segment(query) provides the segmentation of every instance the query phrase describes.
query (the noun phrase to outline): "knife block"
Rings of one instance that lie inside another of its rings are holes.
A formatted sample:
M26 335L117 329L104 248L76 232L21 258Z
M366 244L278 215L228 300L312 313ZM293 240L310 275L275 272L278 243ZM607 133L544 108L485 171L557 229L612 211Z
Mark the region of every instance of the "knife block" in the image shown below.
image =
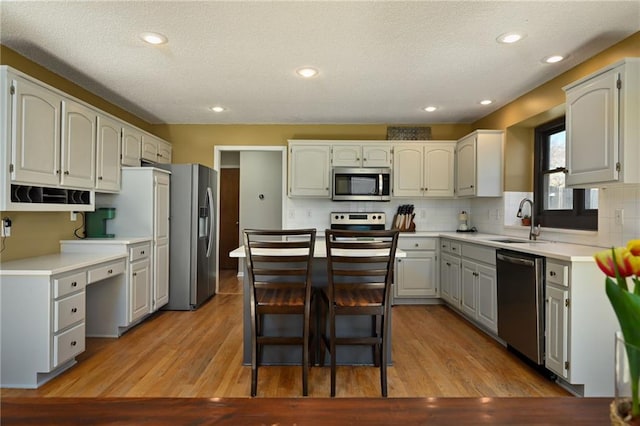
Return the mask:
M395 214L392 223L394 224L393 229L397 229L401 232L415 232L416 228L414 221L415 214L411 214L399 215L404 217L404 219L400 225L396 226L397 221L399 214Z

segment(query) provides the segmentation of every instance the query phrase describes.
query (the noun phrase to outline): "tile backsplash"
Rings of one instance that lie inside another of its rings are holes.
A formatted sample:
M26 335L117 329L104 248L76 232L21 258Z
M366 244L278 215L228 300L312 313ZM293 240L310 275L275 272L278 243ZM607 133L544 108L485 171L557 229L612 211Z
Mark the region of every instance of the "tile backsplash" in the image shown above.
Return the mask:
M414 203L416 231L454 231L459 226L458 215L462 210L469 212L469 225L477 228L479 232L505 235L528 238L528 227L520 226L520 220L516 215L520 202L524 198L534 199L531 192L505 192L503 197L447 200L448 199L395 199L390 202L334 202L324 199L285 199L284 224L287 228L303 227L315 227L320 231L329 227L330 212L341 211L360 212L381 211L387 214L387 227L389 227L399 205ZM599 187L598 231L579 231L548 228L542 228L540 239L605 247L625 245L628 240L640 238L640 184L613 184Z

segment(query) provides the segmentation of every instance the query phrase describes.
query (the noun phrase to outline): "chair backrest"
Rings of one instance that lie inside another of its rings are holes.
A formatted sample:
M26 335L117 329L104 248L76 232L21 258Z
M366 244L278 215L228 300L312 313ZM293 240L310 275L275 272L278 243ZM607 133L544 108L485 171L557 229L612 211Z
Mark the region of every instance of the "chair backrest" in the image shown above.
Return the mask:
M329 298L333 300L335 290L343 289L351 291L356 290L383 290L382 305L386 304L389 299L391 285L393 281L393 268L399 231L395 230L367 231L330 230L326 229L325 234L329 291Z
M272 289L298 287L302 286L310 289L312 264L314 252L316 229L268 230L248 229L243 231L246 262L249 279L254 290L258 288L267 288Z

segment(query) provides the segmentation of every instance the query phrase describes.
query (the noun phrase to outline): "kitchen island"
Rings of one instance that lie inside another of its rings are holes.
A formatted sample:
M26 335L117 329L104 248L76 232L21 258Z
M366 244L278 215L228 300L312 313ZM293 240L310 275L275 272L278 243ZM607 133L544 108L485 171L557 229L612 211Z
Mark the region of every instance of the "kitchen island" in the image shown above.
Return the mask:
M302 359L300 347L276 346L266 346L263 350L263 365L299 365ZM246 266L243 261L244 276L243 289L243 363L247 365L251 364L251 343L250 286ZM312 287L317 288L327 287L326 245L323 239L317 240L314 249L314 261L312 267ZM344 365L373 365L371 348L364 346L346 346L337 352L337 363ZM277 329L279 334L300 334L302 318L292 320L290 315L284 316L270 315L265 318L264 325L266 333L271 329ZM336 325L339 334L341 330L349 330L350 334L357 333L368 335L371 331L371 321L369 317L364 317L338 318ZM240 246L228 254L231 257L244 259L245 255L244 247ZM406 257L406 253L397 248L396 258ZM388 359L391 363L391 350L392 336L389 340L389 348ZM392 313L388 321L392 322Z

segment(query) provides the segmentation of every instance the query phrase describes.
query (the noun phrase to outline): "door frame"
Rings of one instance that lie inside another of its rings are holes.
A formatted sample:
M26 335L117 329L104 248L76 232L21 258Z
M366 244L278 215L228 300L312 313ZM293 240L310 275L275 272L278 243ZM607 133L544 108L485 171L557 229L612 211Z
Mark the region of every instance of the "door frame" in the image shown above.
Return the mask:
M216 212L219 212L216 216L216 253L219 253L220 217L219 219L220 205L220 181L219 177L221 168L220 161L222 151L249 151L268 152L277 151L281 152L282 194L282 214L281 223L286 223L286 218L287 176L287 146L269 146L247 145L221 145L219 146L214 146L213 168L218 174L216 193ZM218 258L216 258L216 294L219 290L219 265ZM242 259L239 259L239 270L243 270L243 264Z

